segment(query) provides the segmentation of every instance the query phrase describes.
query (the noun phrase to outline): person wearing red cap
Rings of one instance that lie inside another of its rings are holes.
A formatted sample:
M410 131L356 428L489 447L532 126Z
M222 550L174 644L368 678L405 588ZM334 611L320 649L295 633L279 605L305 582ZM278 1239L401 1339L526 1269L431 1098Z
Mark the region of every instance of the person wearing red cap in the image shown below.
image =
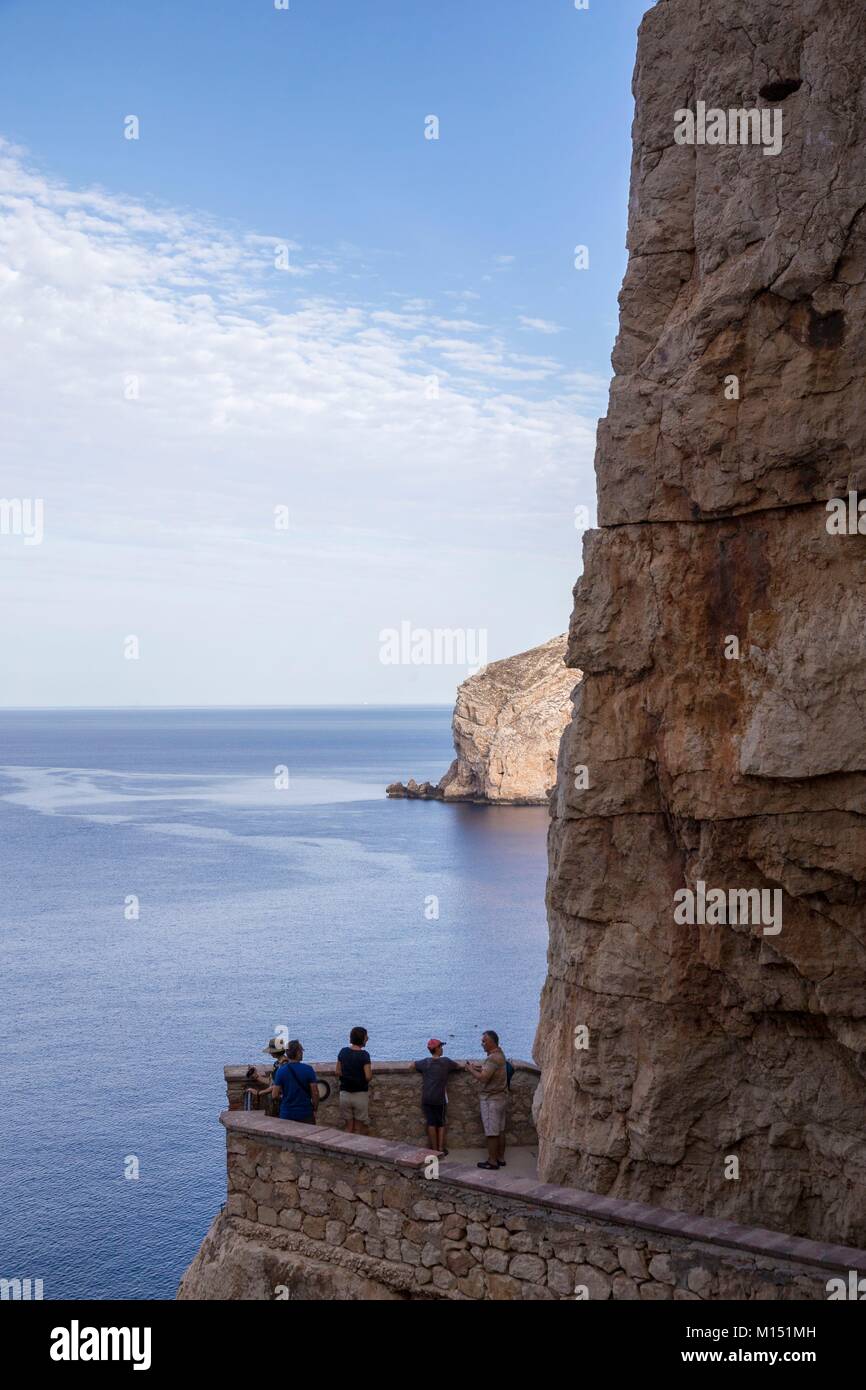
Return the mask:
M438 1038L431 1038L426 1045L430 1056L414 1063L415 1068L422 1076L421 1108L424 1113L429 1143L433 1151L447 1156L447 1081L450 1073L461 1069L460 1064L443 1055L443 1043Z

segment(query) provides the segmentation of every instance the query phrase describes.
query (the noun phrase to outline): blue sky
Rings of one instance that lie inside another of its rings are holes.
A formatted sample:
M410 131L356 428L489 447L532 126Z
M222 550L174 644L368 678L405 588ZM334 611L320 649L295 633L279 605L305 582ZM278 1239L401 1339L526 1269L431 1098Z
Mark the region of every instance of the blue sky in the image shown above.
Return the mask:
M380 632L400 625L485 631L490 660L564 631L581 556L573 507L593 504L592 434L605 399L624 256L635 34L647 0L595 0L582 12L569 0L291 0L288 12L267 0L30 5L0 0L0 46L6 59L0 97L0 346L16 365L2 387L9 442L3 496L44 498L44 540L38 546L0 535L1 572L5 704L447 702L466 670L447 666L382 665ZM590 270L573 269L574 245L589 246ZM139 636L139 660L124 660L124 638ZM439 118L439 140L423 138L428 115ZM139 118L139 139L123 138L127 116ZM274 530L276 507L287 508L288 530Z

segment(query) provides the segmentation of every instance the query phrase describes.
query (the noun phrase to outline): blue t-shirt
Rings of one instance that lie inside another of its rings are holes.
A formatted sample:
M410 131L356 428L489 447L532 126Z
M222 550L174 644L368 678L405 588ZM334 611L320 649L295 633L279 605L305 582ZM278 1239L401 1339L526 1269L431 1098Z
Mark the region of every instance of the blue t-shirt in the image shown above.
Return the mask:
M309 1118L313 1112L310 1089L316 1082L316 1074L312 1067L302 1062L282 1063L276 1071L271 1083L282 1088L279 1117L283 1119L299 1121Z

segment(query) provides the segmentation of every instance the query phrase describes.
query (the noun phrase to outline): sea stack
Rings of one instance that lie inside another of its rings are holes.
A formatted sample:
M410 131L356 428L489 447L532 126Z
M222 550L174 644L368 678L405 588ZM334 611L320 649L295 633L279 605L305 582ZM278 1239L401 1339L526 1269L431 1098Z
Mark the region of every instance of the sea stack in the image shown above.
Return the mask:
M857 0L661 0L642 22L634 86L636 105L626 274L609 410L596 449L600 528L586 536L584 573L576 588L567 660L585 673L560 754L550 842L549 963L535 1053L544 1076L539 1121L541 1179L853 1245L866 1240L866 535L833 525L834 499L866 498L866 8ZM760 918L676 920L677 893L781 893L781 930ZM683 143L684 108L724 111L739 143ZM748 112L779 111L783 138L776 153L759 136L774 125Z
M571 713L573 693L581 674L565 666L567 638L564 634L528 651L487 665L459 685L452 724L456 757L439 783L394 783L386 789L390 797L506 804L545 804L555 783L558 745Z

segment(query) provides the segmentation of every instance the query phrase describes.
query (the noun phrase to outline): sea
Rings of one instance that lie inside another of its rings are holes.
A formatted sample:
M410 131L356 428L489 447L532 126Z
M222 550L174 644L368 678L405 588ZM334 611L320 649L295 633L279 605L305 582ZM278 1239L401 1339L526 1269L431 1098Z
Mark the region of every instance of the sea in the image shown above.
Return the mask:
M509 1056L530 1058L548 945L544 910L547 810L388 800L383 789L393 780L439 778L453 757L448 707L352 708L0 711L0 1277L41 1280L44 1299L169 1299L225 1196L224 1065L265 1061L261 1051L279 1026L303 1041L308 1060L332 1060L355 1024L369 1029L372 1060L420 1058L432 1034L457 1058L480 1056L480 1031L495 1027Z

